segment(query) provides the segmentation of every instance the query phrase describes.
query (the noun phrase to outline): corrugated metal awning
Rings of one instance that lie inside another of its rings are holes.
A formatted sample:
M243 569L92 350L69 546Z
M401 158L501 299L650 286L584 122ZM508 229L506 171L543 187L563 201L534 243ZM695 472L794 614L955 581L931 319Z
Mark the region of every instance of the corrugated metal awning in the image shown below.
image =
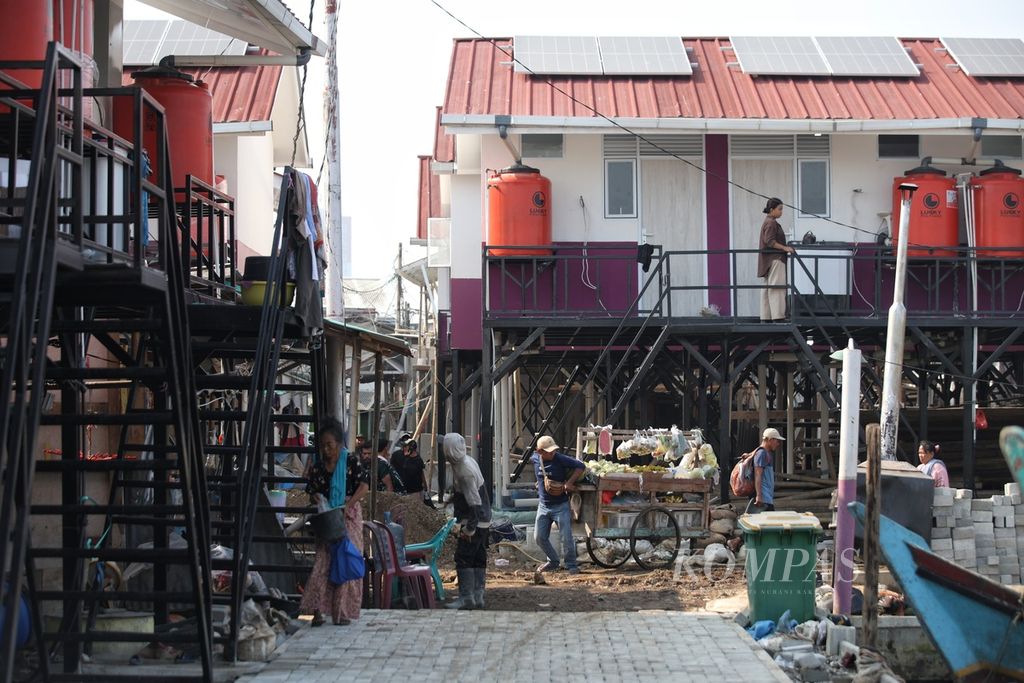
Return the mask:
M324 333L342 338L353 343L357 341L361 344L362 350L392 354L398 354L406 356L412 356L412 352L408 344L402 339L373 331L335 319L324 317Z

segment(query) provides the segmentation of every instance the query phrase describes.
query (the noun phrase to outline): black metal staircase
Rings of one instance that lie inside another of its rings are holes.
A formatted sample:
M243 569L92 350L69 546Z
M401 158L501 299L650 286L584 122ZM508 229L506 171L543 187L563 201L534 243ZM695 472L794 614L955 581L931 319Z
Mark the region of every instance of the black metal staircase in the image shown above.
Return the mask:
M298 324L285 296L289 241L286 215L293 175L289 169L284 176L263 306L225 306L198 304L190 305L195 382L205 404L199 415L204 427L208 477L211 494L211 540L229 549L230 558L213 561L215 575L229 571L231 580L213 595L215 604L228 605L226 630L216 636L229 662L237 658L241 605L248 598L271 601L292 598L297 594L297 582L310 572L311 562L303 561L302 546L313 539L285 535L276 515L316 511L304 505L272 507L266 492L284 486L304 486L305 478L277 472L275 453L307 455L316 450L307 444L274 445L274 427L282 423L299 423L315 432L317 410L321 403L321 376L324 361L322 345ZM281 414L274 411L275 391L301 397L299 414ZM254 580L257 571L262 581Z
M82 93L79 65L56 43L49 48L33 116L13 120L14 134L1 141L0 156L30 161L29 187L22 193L11 180L5 195L21 225L17 271L0 293L10 298L4 364L12 399L4 403L3 501L15 503L15 514L3 516L3 556L12 588L4 596L8 624L25 557L36 626L35 655L39 677L51 681L138 680L138 671L106 667L100 674L82 662L86 653L102 660L103 647L124 642L179 652L179 661L193 661L169 675L147 674L155 680L212 681L208 503L191 368L185 286L162 108L140 90L98 89ZM156 123L153 176L143 166L142 143L127 143L94 124L82 125L83 96L133 97L136 141L140 141L143 115ZM124 188L120 201L97 202L98 189L116 173ZM3 640L4 681L11 678L13 636ZM19 124L32 126L32 149L18 149ZM114 605L144 613L132 620L107 608Z

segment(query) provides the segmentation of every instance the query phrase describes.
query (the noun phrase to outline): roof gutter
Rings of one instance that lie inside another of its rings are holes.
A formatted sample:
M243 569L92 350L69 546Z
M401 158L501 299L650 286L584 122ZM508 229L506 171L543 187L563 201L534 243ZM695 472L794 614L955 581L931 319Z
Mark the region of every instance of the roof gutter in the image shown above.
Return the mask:
M285 55L240 55L236 56L224 55L193 56L177 55L167 55L160 60L159 65L163 67L177 68L200 67L242 67L268 65L293 66L304 66L310 61L312 54L308 48L300 48L299 53L293 56Z
M876 119L810 120L802 119L726 119L686 118L616 118L614 122L594 117L507 116L443 114L440 121L447 134L480 134L493 132L495 127L514 125L521 132L550 132L554 130L569 130L580 133L604 133L616 130L645 134L672 132L741 133L860 133L936 131L976 131L979 118L968 117L933 119L886 120ZM986 131L1009 131L1024 133L1024 119L986 119Z

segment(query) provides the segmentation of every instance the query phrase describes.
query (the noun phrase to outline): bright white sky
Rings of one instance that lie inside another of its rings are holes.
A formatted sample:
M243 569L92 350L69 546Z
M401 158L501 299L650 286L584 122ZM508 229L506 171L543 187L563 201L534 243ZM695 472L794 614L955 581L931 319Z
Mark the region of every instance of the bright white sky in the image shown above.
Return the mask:
M352 271L355 277L389 277L400 244L415 235L418 180L417 155L432 153L435 106L442 104L453 38L473 35L429 0L370 1L339 0L339 51L341 100L342 214L353 217ZM484 36L545 35L660 35L697 36L764 35L894 35L902 37L1024 37L1024 0L902 0L858 0L850 3L825 0L621 0L520 0L504 3L470 0L438 0L439 4ZM322 127L314 120L321 110L316 98L324 86L312 80L323 72L311 69L307 92L310 149L317 169L324 150ZM152 11L127 0L126 18L152 17ZM309 14L308 0L284 0L304 22ZM316 0L315 34L327 38L322 20L324 0Z

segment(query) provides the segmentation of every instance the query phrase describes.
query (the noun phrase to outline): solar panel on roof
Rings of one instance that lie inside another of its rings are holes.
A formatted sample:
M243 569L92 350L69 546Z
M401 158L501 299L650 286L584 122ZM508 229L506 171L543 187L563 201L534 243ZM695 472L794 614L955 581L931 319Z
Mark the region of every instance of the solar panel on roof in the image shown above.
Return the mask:
M693 73L689 57L681 39L677 37L599 37L598 42L604 75L629 75L650 74L673 75L689 75Z
M248 43L188 22L176 21L171 23L163 42L157 53L157 60L167 55L209 56L222 55L229 55L236 56L245 54Z
M984 39L972 38L941 38L941 42L966 74L975 77L996 77L1005 76L1015 77L1024 76L1024 41L1016 38L1004 39L988 38Z
M520 36L514 38L515 71L542 74L551 74L602 75L602 69L597 37L565 36Z
M847 76L916 76L920 73L900 41L894 37L816 37L815 41L831 71L832 75Z
M134 20L124 22L123 45L123 60L125 65L148 65L157 64L162 57L169 55L207 56L226 55L237 56L245 54L247 47L246 41L236 39L188 22L176 20Z
M830 74L829 68L811 37L775 37L738 36L729 38L742 69L745 73L763 75L781 75L826 76Z
M123 64L128 65L151 65L157 62L155 57L158 49L171 22L166 20L136 20L134 21L125 21L123 31Z

